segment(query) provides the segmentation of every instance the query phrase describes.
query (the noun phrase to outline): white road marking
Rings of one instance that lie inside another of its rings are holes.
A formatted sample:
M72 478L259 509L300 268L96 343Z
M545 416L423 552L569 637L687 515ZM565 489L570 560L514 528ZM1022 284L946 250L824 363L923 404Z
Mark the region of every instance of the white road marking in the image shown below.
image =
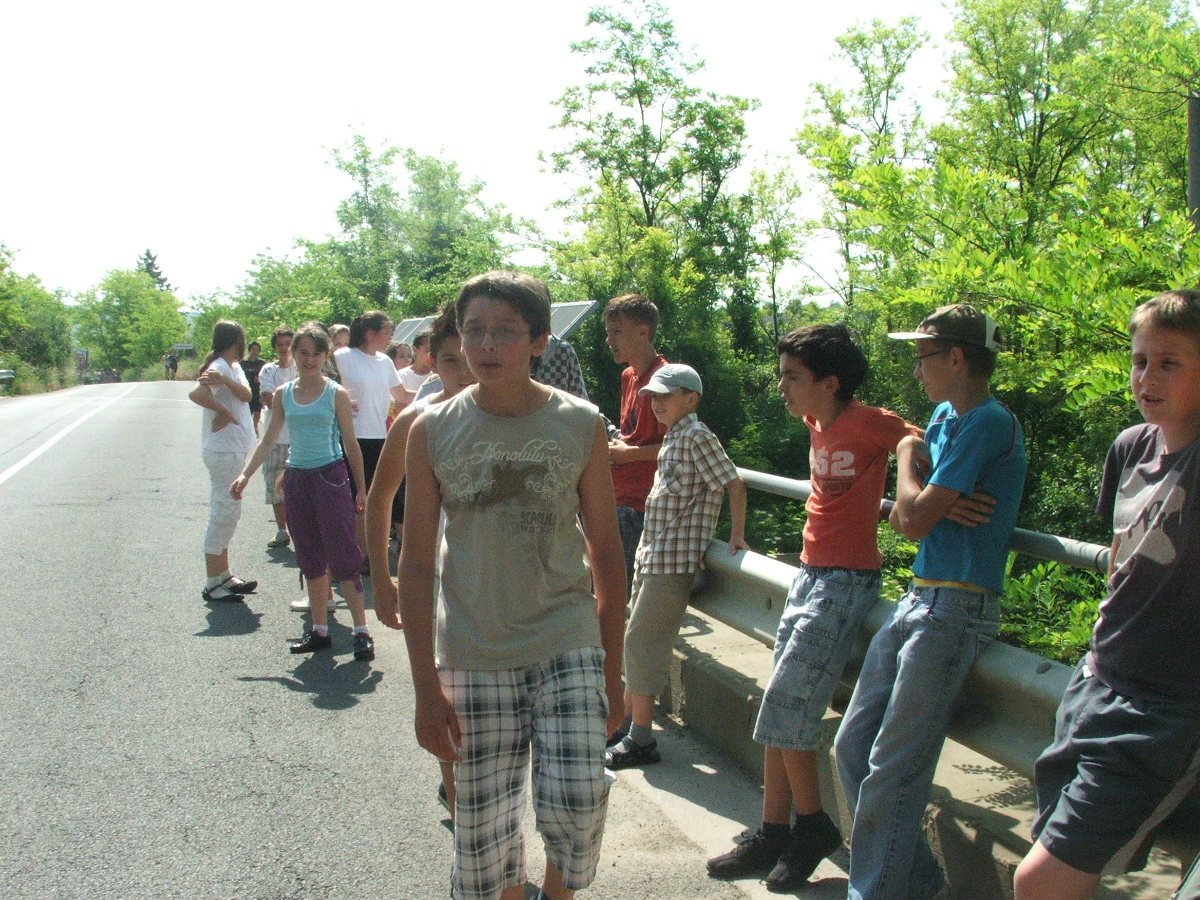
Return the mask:
M131 385L125 392L111 398L83 415L71 424L67 426L19 461L0 473L0 486L43 454L64 437L92 417L103 411L121 399L126 397L136 389L137 385Z

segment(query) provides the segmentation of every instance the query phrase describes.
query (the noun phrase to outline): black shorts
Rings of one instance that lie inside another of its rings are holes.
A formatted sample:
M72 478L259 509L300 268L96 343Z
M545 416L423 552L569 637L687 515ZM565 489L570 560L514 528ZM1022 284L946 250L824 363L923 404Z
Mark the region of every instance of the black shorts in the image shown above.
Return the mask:
M364 479L367 489L371 486L385 439L377 439L357 438L363 460ZM403 521L404 487L402 482L392 503L392 522L399 522Z
M1033 826L1033 835L1055 858L1083 872L1098 874L1112 861L1114 867L1128 872L1144 867L1152 829L1186 797L1195 780L1200 747L1200 715L1169 701L1134 699L1115 692L1093 674L1081 660L1057 709L1054 741L1036 761L1035 776L1039 810Z

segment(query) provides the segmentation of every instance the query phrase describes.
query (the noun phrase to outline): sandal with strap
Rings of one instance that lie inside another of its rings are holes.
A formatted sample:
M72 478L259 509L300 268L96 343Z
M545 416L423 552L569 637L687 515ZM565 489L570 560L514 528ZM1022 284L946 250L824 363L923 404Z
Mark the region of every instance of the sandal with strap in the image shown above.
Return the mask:
M227 588L223 583L210 588L206 588L202 590L202 597L207 602L243 602L242 595Z
M259 583L256 581L243 581L235 576L231 575L222 582L221 587L236 594L243 595L254 594Z

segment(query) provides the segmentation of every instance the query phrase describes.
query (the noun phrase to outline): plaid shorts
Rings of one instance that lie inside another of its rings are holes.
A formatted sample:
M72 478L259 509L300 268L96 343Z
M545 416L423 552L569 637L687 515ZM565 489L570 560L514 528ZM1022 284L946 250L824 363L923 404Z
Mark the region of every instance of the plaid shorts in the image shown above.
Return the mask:
M267 505L272 505L284 502L284 497L281 480L286 467L289 444L285 443L276 443L270 449L263 464L263 473L265 484L265 497Z
M610 787L604 770L607 706L602 666L605 653L596 646L567 652L547 662L510 670L486 671L440 668L440 681L456 711L462 734L462 759L455 767L456 796L452 889L454 898L494 898L503 890L526 882L522 817L525 806L526 780L532 756L533 799L537 828L544 842L547 859L562 871L565 886L576 891L589 886L596 875Z

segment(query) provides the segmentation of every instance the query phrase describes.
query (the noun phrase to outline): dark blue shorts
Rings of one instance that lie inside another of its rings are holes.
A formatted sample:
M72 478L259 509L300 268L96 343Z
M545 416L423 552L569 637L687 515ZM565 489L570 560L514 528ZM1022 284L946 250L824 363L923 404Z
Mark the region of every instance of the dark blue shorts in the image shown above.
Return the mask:
M1041 754L1034 768L1039 810L1032 833L1055 858L1083 872L1098 874L1112 861L1114 869L1133 870L1144 866L1149 834L1186 796L1196 776L1197 751L1200 747L1200 715L1167 701L1134 699L1114 692L1080 661L1058 707L1054 742Z

